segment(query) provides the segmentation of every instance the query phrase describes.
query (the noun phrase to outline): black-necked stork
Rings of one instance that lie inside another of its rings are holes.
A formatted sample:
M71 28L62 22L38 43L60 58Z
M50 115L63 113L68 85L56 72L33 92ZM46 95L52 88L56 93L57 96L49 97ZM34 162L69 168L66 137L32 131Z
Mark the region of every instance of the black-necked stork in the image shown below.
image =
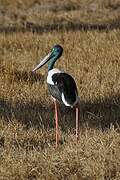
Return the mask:
M49 61L48 66L48 71L47 82L49 91L52 96L54 100L55 108L56 129L56 148L58 145L58 116L57 99L60 103L61 102L66 106L68 106L72 108L76 107L76 141L78 141L79 116L79 102L78 93L75 81L74 80L71 76L63 71L59 70L60 69L53 68L55 63L60 56L62 55L63 49L60 45L55 45L51 50L47 56L33 69L33 73L34 72L40 68Z

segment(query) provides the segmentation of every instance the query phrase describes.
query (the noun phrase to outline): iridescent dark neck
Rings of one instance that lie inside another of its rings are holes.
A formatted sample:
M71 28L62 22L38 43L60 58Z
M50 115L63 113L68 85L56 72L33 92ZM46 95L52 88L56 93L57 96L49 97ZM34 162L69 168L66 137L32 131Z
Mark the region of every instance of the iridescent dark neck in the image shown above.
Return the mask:
M56 61L58 60L56 59L58 58L54 57L49 61L48 66L48 71L52 70Z
M63 50L63 48L59 45L55 45L53 48L50 61L49 61L48 66L48 70L49 72L52 68L53 69L55 62L61 57Z

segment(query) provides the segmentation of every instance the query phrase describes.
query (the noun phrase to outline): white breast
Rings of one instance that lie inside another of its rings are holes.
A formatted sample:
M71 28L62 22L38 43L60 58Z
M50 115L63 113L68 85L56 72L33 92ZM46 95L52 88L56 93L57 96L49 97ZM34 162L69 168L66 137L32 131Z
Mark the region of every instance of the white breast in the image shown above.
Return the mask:
M54 85L54 81L53 83L52 78L53 74L60 73L64 73L64 71L62 71L56 68L53 69L48 72L47 81L48 84Z

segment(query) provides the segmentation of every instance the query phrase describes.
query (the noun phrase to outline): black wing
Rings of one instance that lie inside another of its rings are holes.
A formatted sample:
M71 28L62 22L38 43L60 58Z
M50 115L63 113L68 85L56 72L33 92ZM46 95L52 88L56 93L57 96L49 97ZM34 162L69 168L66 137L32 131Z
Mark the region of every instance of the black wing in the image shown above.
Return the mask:
M76 84L73 78L69 74L65 73L57 73L52 76L52 80L54 83L54 85L52 85L48 84L49 92L50 90L51 95L60 101L62 101L62 93L64 94L65 100L66 100L68 104L73 105L76 100L77 97L76 97L78 94Z

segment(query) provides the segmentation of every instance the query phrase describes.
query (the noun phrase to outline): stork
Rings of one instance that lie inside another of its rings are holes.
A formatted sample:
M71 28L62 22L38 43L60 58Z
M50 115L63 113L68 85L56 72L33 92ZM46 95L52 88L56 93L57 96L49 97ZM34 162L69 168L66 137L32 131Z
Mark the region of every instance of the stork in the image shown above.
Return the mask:
M57 44L58 45L54 45L53 47L46 57L31 71L34 72L43 66L48 62L48 72L47 79L48 89L53 98L54 102L55 110L56 131L56 148L58 145L59 136L58 129L58 111L57 102L60 102L66 106L73 108L75 108L76 112L76 142L78 142L79 124L79 100L77 87L75 82L71 75L68 74L54 67L55 62L60 58L63 52L63 50L62 46Z

